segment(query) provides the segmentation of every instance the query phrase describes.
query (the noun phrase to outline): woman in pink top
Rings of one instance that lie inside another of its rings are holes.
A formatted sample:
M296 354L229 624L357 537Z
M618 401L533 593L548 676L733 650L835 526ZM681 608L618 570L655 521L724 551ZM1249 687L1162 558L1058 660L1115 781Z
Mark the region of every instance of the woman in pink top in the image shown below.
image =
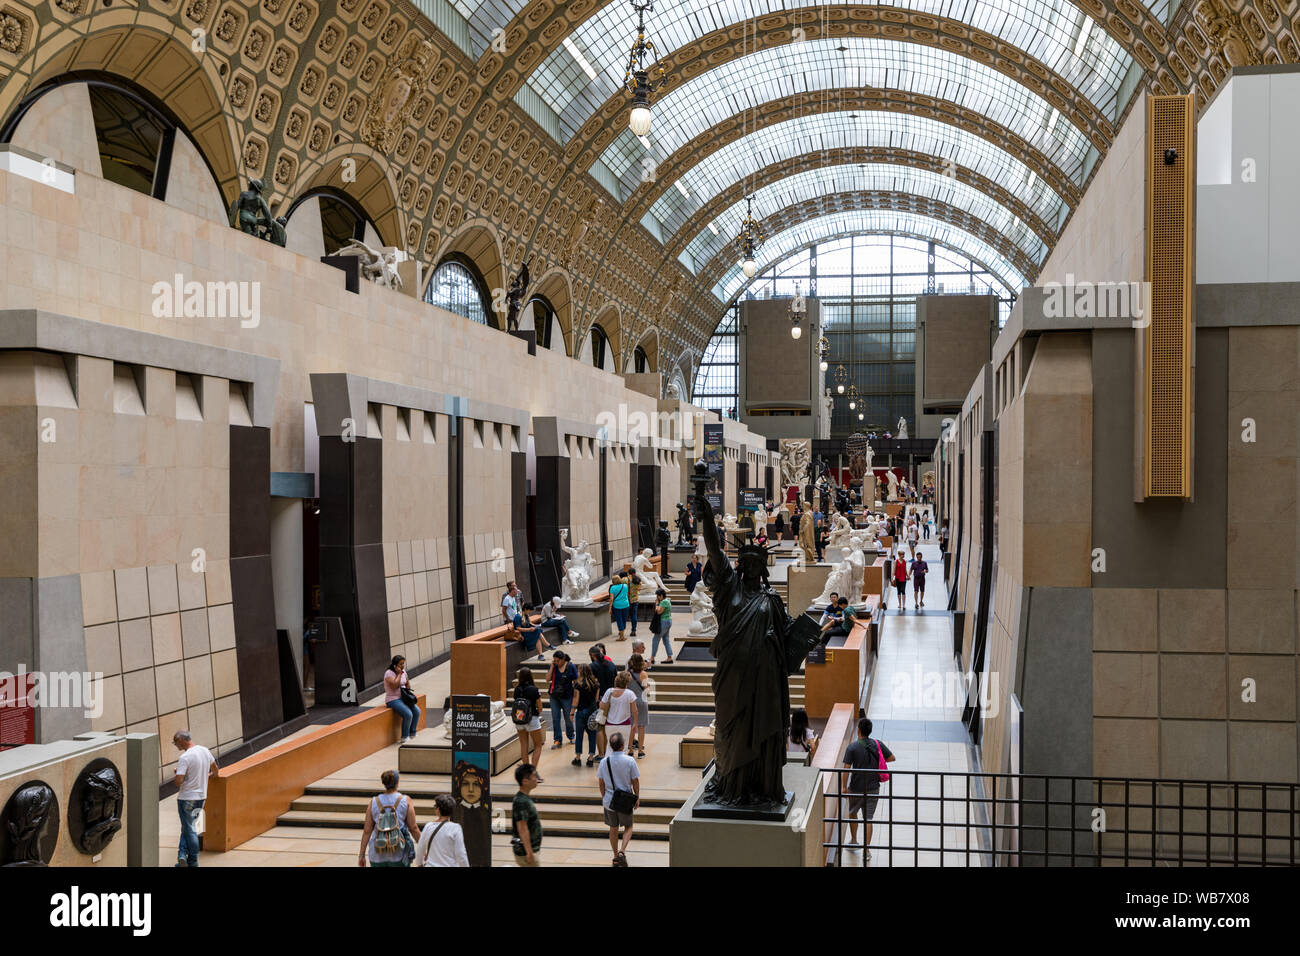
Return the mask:
M385 696L385 705L394 711L400 716L402 724L402 744L414 739L421 712L418 706L413 701L409 704L402 699L402 690L409 687L409 681L405 669L405 658L400 655L393 657L389 668L384 674Z

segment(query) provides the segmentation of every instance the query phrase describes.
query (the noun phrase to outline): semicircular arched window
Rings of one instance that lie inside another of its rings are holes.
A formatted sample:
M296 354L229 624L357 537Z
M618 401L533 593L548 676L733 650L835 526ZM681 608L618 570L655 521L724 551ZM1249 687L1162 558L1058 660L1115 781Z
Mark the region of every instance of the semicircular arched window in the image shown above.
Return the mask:
M525 312L531 311L533 319L533 327L536 333L538 346L548 349L552 347L553 336L555 327L558 323L554 310L549 301L541 296L535 296L528 301Z
M448 258L437 267L425 291L424 301L483 325L495 326L489 317L484 285L476 270L469 264L457 258Z
M599 369L604 369L609 349L609 343L608 336L600 325L593 323L590 333L591 356L593 366Z
M647 354L641 346L637 346L634 351L634 372L639 373L645 373L649 371L649 363Z

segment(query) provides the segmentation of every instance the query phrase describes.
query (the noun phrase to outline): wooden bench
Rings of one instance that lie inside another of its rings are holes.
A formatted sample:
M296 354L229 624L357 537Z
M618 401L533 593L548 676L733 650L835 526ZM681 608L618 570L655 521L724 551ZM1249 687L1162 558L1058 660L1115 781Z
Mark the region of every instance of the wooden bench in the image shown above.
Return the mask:
M842 757L847 747L857 736L857 704L842 702L836 704L831 711L817 749L810 762L812 767L822 771L842 767ZM838 817L847 817L847 802L839 800L844 774L823 772L821 776L824 795L824 843L837 843L839 824L835 822ZM825 865L834 865L839 862L832 857L836 851L827 849L824 861Z
M845 638L843 646L825 649L825 663L805 663L804 706L809 716L815 718L829 718L836 704L853 701L855 709L860 700L872 647L872 625L879 610L877 605L870 605L872 610L872 623L858 622Z
M261 751L219 770L218 776L210 781L205 813L204 850L225 852L274 827L280 815L288 811L293 800L303 796L306 786L400 740L401 718L386 705L363 707L358 713ZM421 711L419 727L426 727L427 711L425 696L416 698ZM381 790L380 781L375 777L375 793Z

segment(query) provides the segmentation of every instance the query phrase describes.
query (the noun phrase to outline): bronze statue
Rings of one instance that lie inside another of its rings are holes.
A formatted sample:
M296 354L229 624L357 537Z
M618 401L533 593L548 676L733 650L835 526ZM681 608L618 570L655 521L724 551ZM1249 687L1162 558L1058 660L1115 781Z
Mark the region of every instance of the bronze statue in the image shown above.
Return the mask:
M59 814L58 801L53 789L42 781L32 781L15 792L6 805L2 818L4 832L0 834L0 846L4 851L0 856L5 866L46 866L56 849L59 826Z
M525 261L514 278L507 292L507 314L506 318L507 330L512 332L518 330L519 315L530 280L529 263Z
M677 546L689 546L693 544L694 532L694 519L686 505L678 502L676 523L677 533Z
M231 227L239 228L245 233L271 242L283 248L286 244L286 217L272 218L270 207L262 196L265 185L260 179L249 179L249 188L241 193L230 207L229 220Z
M91 856L98 855L110 844L122 826L122 813L124 801L124 785L116 766L109 760L102 758L91 762L79 775L71 791L71 804L69 808L69 834L74 844L84 853Z
M785 815L790 799L783 780L789 719L789 675L798 671L818 631L811 618L792 619L768 581L766 546L743 544L738 550L738 566L733 568L726 556L715 518L703 490L708 480L706 464L697 462L693 479L699 522L709 557L703 580L711 595L719 629L709 648L718 663L712 681L715 700L715 771L700 802L724 808Z

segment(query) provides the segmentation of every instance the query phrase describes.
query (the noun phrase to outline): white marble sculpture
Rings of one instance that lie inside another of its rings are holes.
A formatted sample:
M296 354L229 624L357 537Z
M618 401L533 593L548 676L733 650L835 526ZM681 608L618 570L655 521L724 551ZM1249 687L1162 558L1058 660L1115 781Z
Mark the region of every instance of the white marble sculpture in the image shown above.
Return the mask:
M831 388L826 387L821 399L822 409L822 414L818 422L819 428L819 439L826 440L830 438L832 416L834 399L831 392Z
M652 594L655 589L665 588L660 573L655 572L652 565L653 549L647 548L633 557L632 566L643 588L649 589Z
M718 631L718 623L713 608L711 597L705 587L701 584L696 586L691 593L690 602L693 619L688 629L688 636L699 638L712 638L716 636Z
M760 504L754 513L754 527L756 532L761 530L765 532L770 519L770 517L764 505Z
M832 514L831 521L831 526L828 537L828 546L833 547L842 547L847 546L854 530L851 523L842 513L837 511Z
M851 563L851 579L850 600L856 603L864 592L866 559L864 549L867 544L865 536L856 533L850 540L849 549L849 559Z
M504 727L509 723L505 710L505 701L491 701L491 717L489 731L490 735ZM444 715L442 726L443 736L450 739L452 734L452 708L448 707Z
M695 555L700 558L702 562L706 562L709 557L702 533L695 536Z
M586 550L588 544L585 540L580 541L577 547L570 547L567 542L568 538L568 529L560 529L560 547L570 558L564 563L563 600L567 602L585 602L589 600L591 583L595 580L595 561Z
M908 439L908 427L905 417L900 416L897 426L896 438L903 439Z
M402 289L402 281L397 268L397 249L376 249L357 239L352 239L338 250L335 255L357 257L360 261L361 276L382 287L398 290Z
M898 483L897 475L891 470L886 474L888 485L888 501L897 501Z
M779 446L781 457L781 479L783 491L791 486L803 487L811 460L811 441L807 439L780 439Z
M730 513L725 513L723 520L722 527L724 531L739 533L744 530L738 523L735 515Z
M834 567L828 578L822 594L812 602L814 606L823 608L829 605L831 593L848 598L851 603L855 603L855 596L852 587L852 580L853 568L851 557L852 551L848 546L841 548L841 559Z

